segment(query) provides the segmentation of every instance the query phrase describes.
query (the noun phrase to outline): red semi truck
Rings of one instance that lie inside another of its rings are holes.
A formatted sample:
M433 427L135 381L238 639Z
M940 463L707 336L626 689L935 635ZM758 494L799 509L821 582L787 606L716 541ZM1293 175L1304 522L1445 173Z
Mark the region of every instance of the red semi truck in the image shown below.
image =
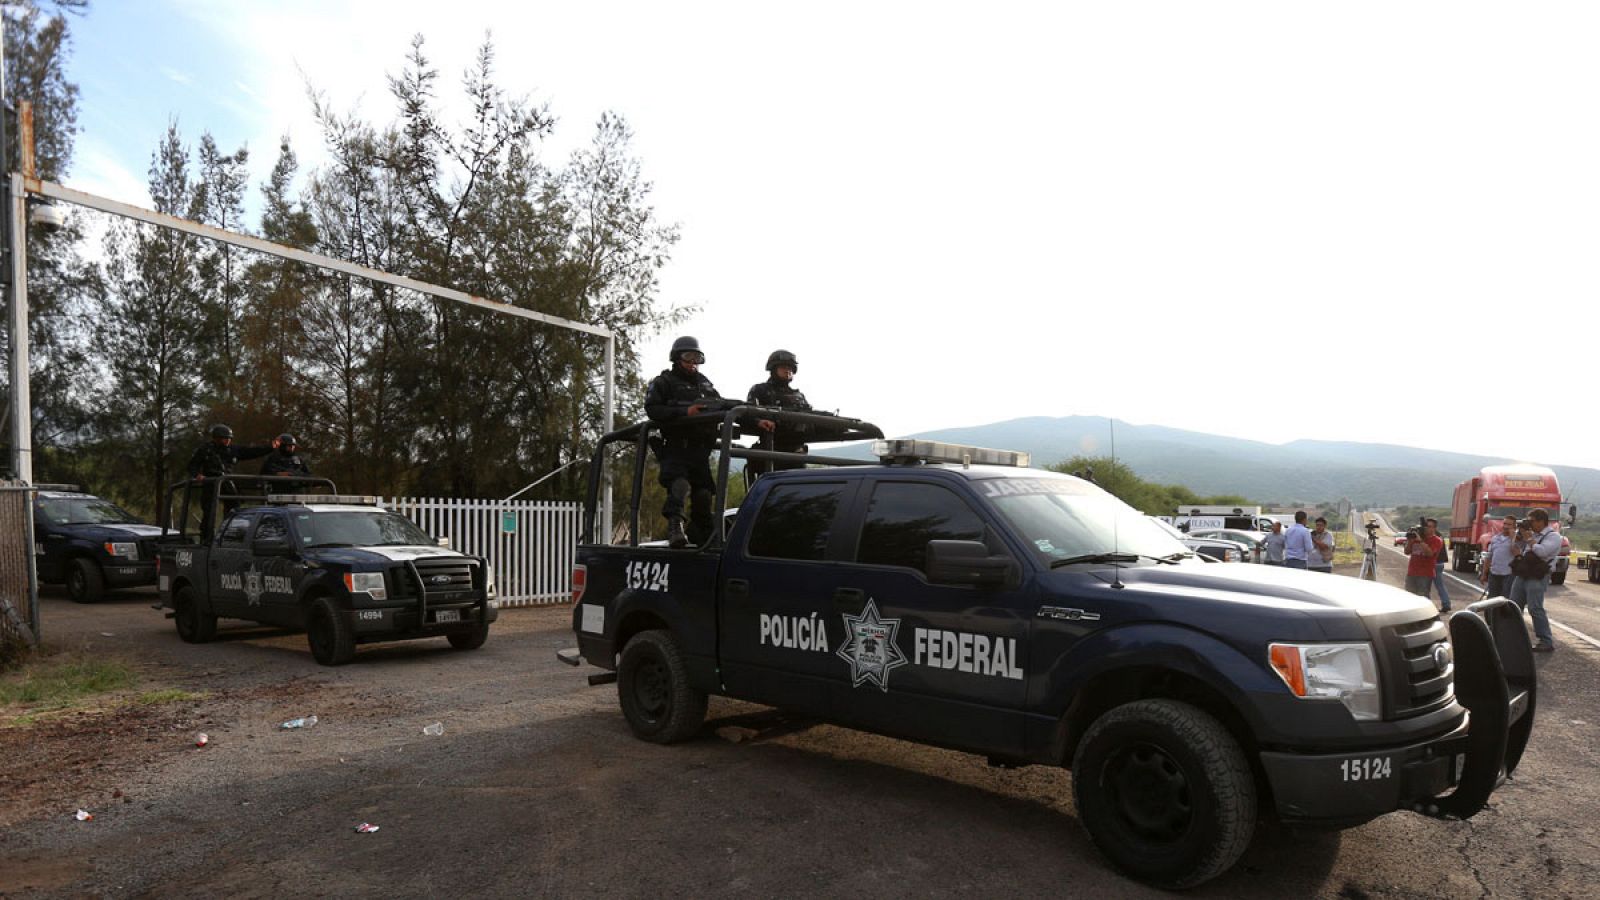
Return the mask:
M1453 498L1450 535L1450 549L1453 569L1462 572L1474 570L1479 555L1492 536L1500 531L1502 519L1509 514L1523 520L1536 507L1549 513L1552 527L1560 528L1561 492L1556 474L1546 467L1524 464L1485 466L1479 473L1457 485ZM1563 583L1568 566L1568 557L1565 552L1552 564L1551 582L1557 584Z

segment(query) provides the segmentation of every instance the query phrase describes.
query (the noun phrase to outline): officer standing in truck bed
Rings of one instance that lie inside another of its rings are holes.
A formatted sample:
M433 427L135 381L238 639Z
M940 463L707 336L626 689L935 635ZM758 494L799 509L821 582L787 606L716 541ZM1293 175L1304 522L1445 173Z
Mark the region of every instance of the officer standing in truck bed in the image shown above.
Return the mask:
M706 360L695 337L683 336L675 339L670 352L671 368L663 371L650 382L645 403L646 412L650 420L661 427L660 440L653 443L660 469L659 482L668 492L661 512L668 521L668 544L674 548L687 547L692 537L695 544L702 544L711 533L715 487L710 470L709 457L718 437L718 424L712 420L685 425L678 420L704 412L708 402L722 399L712 383L698 369ZM689 508L689 533L685 531L684 508L687 499Z
M780 349L771 353L766 363L769 379L751 386L746 401L753 405L790 411L809 412L813 409L803 393L792 386L792 381L798 370L797 358L792 352ZM806 449L803 439L807 429L806 425L779 422L771 433L771 438L764 438L760 446L782 452L805 453ZM768 471L804 468L804 464L797 462L772 462L749 459L745 469L747 482Z
M272 446L240 448L233 446L233 430L225 424L215 424L209 431L209 442L198 447L192 455L188 464L188 473L191 479L204 485L202 519L202 533L209 536L213 525L212 512L217 488L214 479L230 474L239 461L266 456L274 450ZM236 501L228 501L226 512L230 512L237 505Z

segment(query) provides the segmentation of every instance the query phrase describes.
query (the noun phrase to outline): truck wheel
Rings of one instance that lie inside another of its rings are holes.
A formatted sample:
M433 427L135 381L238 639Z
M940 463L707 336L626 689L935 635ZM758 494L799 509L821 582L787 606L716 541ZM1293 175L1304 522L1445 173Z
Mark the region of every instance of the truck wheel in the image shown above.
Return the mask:
M671 634L662 630L650 630L639 633L629 640L622 653L618 669L618 694L623 713L636 737L649 742L665 744L684 740L696 734L703 723L707 708L707 694L689 687L681 652Z
M186 585L178 589L174 599L174 619L177 632L182 640L189 643L204 643L215 639L217 628L217 617L203 611L199 602L190 586Z
M1590 559L1587 569L1587 580L1592 583L1600 583L1600 557Z
M1551 577L1551 585L1563 585L1566 579L1567 570L1562 570L1558 572L1552 572Z
M1249 845L1255 824L1257 797L1250 767L1238 743L1215 718L1190 704L1164 699L1136 701L1115 708L1096 719L1079 744L1072 765L1072 779L1078 814L1092 841L1116 868L1135 878L1168 890L1196 886L1226 871Z
M354 635L350 624L330 597L320 597L312 602L308 618L308 642L314 659L324 666L338 666L349 662L355 654L355 644Z
M66 574L66 584L69 598L75 603L92 603L101 600L104 595L104 577L99 565L90 559L79 557L72 560Z
M459 650L472 650L480 648L485 642L488 635L489 625L487 621L476 624L471 631L447 634L447 639L453 648Z

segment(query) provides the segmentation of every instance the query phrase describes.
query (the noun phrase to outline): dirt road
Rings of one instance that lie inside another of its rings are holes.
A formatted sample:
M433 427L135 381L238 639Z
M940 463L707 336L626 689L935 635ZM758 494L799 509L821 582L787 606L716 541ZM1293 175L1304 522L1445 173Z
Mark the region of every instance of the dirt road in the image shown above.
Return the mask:
M251 629L203 647L181 644L147 596L125 595L93 608L45 598L45 625L56 644L132 661L149 685L204 692L206 697L0 733L0 892L8 896L156 895L521 896L886 895L1155 896L1107 869L1074 820L1068 773L1045 768L993 769L980 758L785 718L759 707L718 700L699 739L663 748L633 740L617 710L614 687L587 687L583 672L558 664L553 651L571 643L567 608L506 611L483 650L460 654L442 640L364 648L351 666L326 670L311 662L303 636ZM1593 897L1600 868L1600 787L1595 780L1598 650L1575 643L1543 659L1538 730L1521 774L1497 794L1494 807L1465 824L1395 814L1345 833L1292 835L1263 831L1234 871L1190 894L1201 897ZM314 713L320 720L311 730L279 731L282 720ZM1398 582L1398 561L1385 554L1384 580ZM190 738L203 729L211 746L196 750ZM96 814L88 823L71 817L80 806ZM421 733L432 722L444 723L441 737ZM362 821L380 826L376 834L355 833Z

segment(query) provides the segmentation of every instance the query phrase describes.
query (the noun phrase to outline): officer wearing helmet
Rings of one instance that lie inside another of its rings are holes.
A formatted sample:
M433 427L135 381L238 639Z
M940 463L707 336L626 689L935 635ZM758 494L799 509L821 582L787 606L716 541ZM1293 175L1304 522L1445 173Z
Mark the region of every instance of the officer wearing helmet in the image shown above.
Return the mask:
M802 392L794 388L791 383L798 370L797 358L792 352L781 349L771 352L765 364L770 377L765 381L751 386L746 401L752 405L781 409L787 411L811 412L812 408ZM793 423L778 423L771 429L763 419L762 429L771 433L759 446L783 452L807 452L803 437L807 431L807 426ZM774 462L750 460L745 469L747 481L767 471L804 468L803 462Z
M310 476L311 471L297 450L297 440L293 434L283 433L274 442L273 449L263 463L260 474L266 476Z
M707 402L722 399L712 383L698 369L706 360L695 337L684 336L675 339L670 352L671 366L651 380L644 405L649 419L661 427L660 441L653 442L659 465L659 482L668 492L661 514L667 519L669 546L679 548L704 542L712 530L714 486L709 464L710 453L717 441L718 425L712 420L684 425L681 420L705 411ZM689 524L686 532L684 509L688 500Z
M215 424L209 430L210 441L196 449L188 463L188 472L192 480L203 487L201 534L208 537L211 533L214 522L213 510L216 498L216 484L208 481L231 473L235 465L242 460L263 457L272 452L273 447L233 447L233 430L225 424ZM224 514L237 507L239 501L231 499L225 502Z
M236 447L232 445L234 431L226 424L215 424L209 431L210 441L196 449L188 463L188 472L191 478L198 481L230 474L239 461L263 457L272 452L273 447Z

